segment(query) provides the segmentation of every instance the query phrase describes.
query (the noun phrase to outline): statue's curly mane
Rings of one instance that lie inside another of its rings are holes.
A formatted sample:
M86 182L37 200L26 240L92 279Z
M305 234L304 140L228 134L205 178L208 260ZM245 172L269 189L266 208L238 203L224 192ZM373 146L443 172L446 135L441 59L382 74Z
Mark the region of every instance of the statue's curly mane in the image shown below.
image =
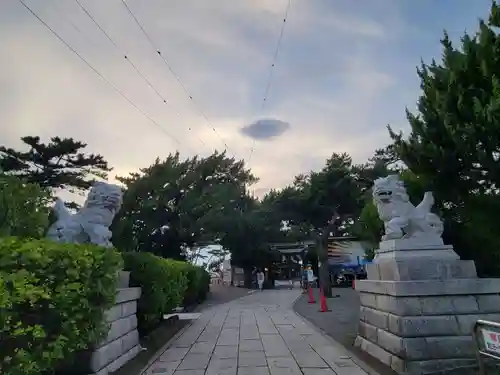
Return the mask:
M96 183L91 189L88 195L84 205L80 211L84 211L90 207L99 208L112 208L116 212L120 209L122 201L122 192L120 187L102 183Z

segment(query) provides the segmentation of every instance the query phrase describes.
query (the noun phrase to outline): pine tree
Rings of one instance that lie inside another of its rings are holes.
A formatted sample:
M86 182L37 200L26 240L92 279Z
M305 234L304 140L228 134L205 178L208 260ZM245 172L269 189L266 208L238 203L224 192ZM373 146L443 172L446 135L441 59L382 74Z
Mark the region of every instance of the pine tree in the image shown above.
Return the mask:
M394 152L434 193L445 223L444 241L453 245L462 259L474 259L480 275L500 276L500 240L497 224L500 207L500 35L498 31L500 24L500 6L493 1L488 21L479 20L479 29L475 35L463 34L460 48L455 47L446 32L442 40L443 54L440 64L433 60L430 64L422 63L418 71L421 82L422 93L418 101L417 114L406 111L411 130L409 137L394 133L389 127L390 134L394 142Z
M89 188L96 178L107 179L107 173L112 170L101 155L87 154L80 151L88 145L70 138L52 137L49 143L42 143L39 137L27 136L20 139L30 148L27 152L17 151L0 145L0 169L6 174L15 175L30 183L34 183L46 188L60 188L67 189L73 192L78 192Z
M478 32L473 36L466 34L461 38L461 48L455 48L446 33L441 41L443 48L443 56L440 64L433 60L430 65L422 63L418 72L423 92L418 101L418 114L407 112L407 117L412 130L410 136L405 140L401 134L396 134L389 128L393 140L396 153L411 170L418 175L429 176L428 180L433 182L433 189L452 201L471 193L477 194L492 192L500 187L500 36L496 30L500 25L500 7L493 2L488 22L480 21Z

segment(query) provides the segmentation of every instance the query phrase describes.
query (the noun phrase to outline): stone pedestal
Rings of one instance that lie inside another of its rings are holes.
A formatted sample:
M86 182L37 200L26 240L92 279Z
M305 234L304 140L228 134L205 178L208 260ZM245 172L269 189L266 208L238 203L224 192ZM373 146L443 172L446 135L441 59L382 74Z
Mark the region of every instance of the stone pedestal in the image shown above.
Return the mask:
M134 357L140 352L139 337L137 329L137 302L141 293L141 288L128 288L130 272L121 272L118 282L118 288L114 306L106 312L106 319L110 326L106 339L102 341L91 355L90 362L91 375L106 375L117 370Z
M478 279L474 262L461 260L451 246L426 244L422 245L408 240L392 240L382 242L373 263L367 266L368 279L356 281L356 289L360 294L361 305L359 330L355 345L391 367L400 374L425 374L463 367L476 366L476 361L471 333L474 323L479 319L500 321L500 279Z

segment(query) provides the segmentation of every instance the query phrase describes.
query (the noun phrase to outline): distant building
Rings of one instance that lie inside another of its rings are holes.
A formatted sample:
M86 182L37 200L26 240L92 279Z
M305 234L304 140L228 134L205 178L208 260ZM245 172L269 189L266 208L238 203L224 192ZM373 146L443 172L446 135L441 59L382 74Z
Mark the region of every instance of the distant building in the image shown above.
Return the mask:
M328 240L328 263L331 265L356 264L361 264L364 259L365 253L365 248L362 241L360 241L355 237L330 237Z

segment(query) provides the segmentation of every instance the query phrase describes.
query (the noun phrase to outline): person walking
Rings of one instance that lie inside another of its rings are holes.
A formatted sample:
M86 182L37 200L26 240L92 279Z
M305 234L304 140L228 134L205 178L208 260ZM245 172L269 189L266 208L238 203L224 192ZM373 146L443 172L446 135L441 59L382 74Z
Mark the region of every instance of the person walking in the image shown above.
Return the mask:
M257 273L257 280L258 286L261 291L263 290L264 278L265 278L264 274L260 269Z
M302 287L304 291L305 292L306 292L308 287L307 274L307 268L305 267L303 267L302 274Z

